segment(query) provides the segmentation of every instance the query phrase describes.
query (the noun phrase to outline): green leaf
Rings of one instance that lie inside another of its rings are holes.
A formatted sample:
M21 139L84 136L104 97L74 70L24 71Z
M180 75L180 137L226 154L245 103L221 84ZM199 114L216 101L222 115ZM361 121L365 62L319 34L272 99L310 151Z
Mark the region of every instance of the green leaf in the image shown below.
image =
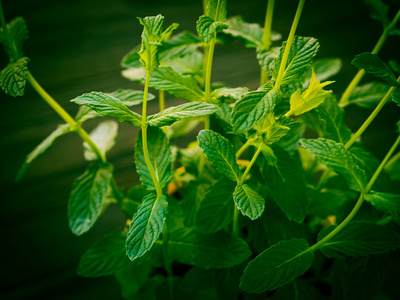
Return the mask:
M1 71L0 76L0 85L4 92L12 97L23 96L25 91L26 79L27 79L28 71L27 65L30 59L26 57L23 57L14 62L11 62Z
M255 128L257 131L257 135L261 136L265 145L269 145L278 142L282 137L286 136L289 131L290 131L290 127L281 124L283 123L282 118L277 121L278 120L275 120L274 114L270 113L263 120L259 125L255 126Z
M266 250L249 263L241 279L240 288L245 291L253 293L257 293L274 290L292 281L303 274L309 269L314 258L314 254L307 251L309 246L306 240L302 239L292 239L288 241L282 241L274 245Z
M250 92L244 95L235 105L232 112L231 117L231 122L235 131L238 132L245 132L252 128L261 122L268 114L273 112L275 106L280 100L280 91L273 89L268 90L270 91L258 91Z
M327 91L322 88L332 83L332 81L329 81L322 83L316 80L316 75L313 69L310 83L308 89L301 94L301 89L292 94L290 100L290 111L285 116L295 115L297 116L302 114L315 108L321 104L332 91Z
M246 184L241 185L237 185L234 192L233 197L236 205L239 210L243 215L248 217L252 220L259 218L262 214L264 210L265 206L265 200L256 192L252 189Z
M140 61L145 69L150 71L154 70L158 67L159 63L158 54L158 47L166 36L168 36L172 31L176 29L179 25L175 23L170 26L163 32L162 31L164 21L164 17L160 14L156 16L147 17L143 18L138 18L140 22L144 27L142 34L142 43L141 48L139 52L137 52L140 58Z
M312 63L312 68L313 68L316 75L317 80L321 81L330 78L335 75L340 71L342 67L342 63L341 59L337 58L324 58L322 59L314 60ZM309 85L312 74L312 70L309 70L307 73L306 79L304 83L305 87Z
M362 256L374 254L385 253L400 247L400 233L383 226L371 223L358 221L350 223L320 247L319 249L327 258L336 257L339 255L354 256ZM331 225L321 231L318 235L318 242L333 230L337 226Z
M307 189L304 172L299 162L290 156L289 153L278 147L273 147L273 153L277 159L277 165L270 165L267 163L263 163L261 167L263 176L268 189L270 192L272 197L279 207L285 214L289 220L292 220L298 223L302 223L307 215L308 202ZM292 200L296 198L296 202Z
M352 63L355 66L360 69L362 69L366 72L375 76L376 77L381 79L391 86L397 86L397 82L395 76L388 66L375 54L367 53L363 53L356 56Z
M97 242L87 250L80 260L77 273L81 276L88 277L97 277L111 275L115 273L122 268L128 265L130 262L126 255L125 243L126 239L126 232L117 232L108 235Z
M110 121L105 121L99 124L90 134L91 139L98 148L104 157L108 151L115 145L115 139L117 135L118 125L115 121L108 120ZM86 142L83 143L84 149L84 156L86 160L91 161L99 159Z
M171 149L167 137L161 129L154 127L147 127L147 140L149 157L157 177L159 183L162 189L168 184L172 177L172 158ZM142 136L142 129L137 138L135 149L135 159L137 171L140 177L140 180L145 187L150 190L154 190L155 188L154 184L146 163L143 151Z
M9 35L11 36L12 44L11 46L8 40L4 33L3 28L0 29L0 41L4 46L5 50L12 61L19 60L23 56L23 52L22 47L24 43L29 36L29 33L25 21L22 17L17 17L9 22L7 25Z
M123 89L119 89L115 91L107 94L120 100L127 106L129 107L138 105L142 103L143 101L144 92L140 90ZM154 95L148 92L147 97L147 101L150 101L156 98Z
M195 224L195 229L203 233L214 233L229 225L233 218L234 206L232 195L235 188L235 183L223 177L222 177L208 189L208 190L201 201L196 215Z
M88 231L95 223L101 211L102 206L106 198L113 171L112 165L108 164L90 164L85 173L76 179L73 185L68 204L68 211L69 225L73 233L79 236L80 235Z
M108 117L116 118L120 122L128 122L134 126L141 127L141 116L136 113L132 111L120 100L112 96L99 92L93 92L84 94L70 101L81 105L85 105L89 107L101 115Z
M389 20L388 17L389 6L384 3L380 0L365 0L365 4L368 6L370 13L371 18L380 21L383 25L385 29L389 24Z
M249 23L245 22L241 16L234 16L236 17L229 18L226 23L230 26L225 30L224 29L224 33L240 39L244 43L245 47L254 49L259 48L264 48L262 39L263 37L263 28L259 24L255 23ZM281 35L275 32L271 32L271 40L274 41L281 39Z
M143 67L139 67L137 68L131 68L124 70L121 72L122 76L126 78L131 81L139 83L144 82L147 72ZM156 70L155 68L154 72Z
M148 251L149 251L161 233L165 223L168 210L168 205L166 196L157 197L155 194L150 194L142 199L143 201L137 212L133 217L129 230L126 242L126 252L130 260L134 260L144 255Z
M220 88L213 91L212 91L211 95L211 99L213 103L219 103L223 101L226 102L235 102L239 100L243 95L249 92L249 89L245 87L239 87L235 88Z
M196 36L192 33L188 31L184 31L173 36L166 41L163 41L159 49L160 57L160 61L169 60L175 58L180 58L189 54L202 45L202 41Z
M121 67L126 68L138 68L142 67L142 65L140 61L140 57L138 53L140 51L141 45L139 45L134 48L128 53L124 56L121 62Z
M370 202L372 206L373 206L378 210L384 213L389 215L398 223L400 223L400 194L395 194L379 192L372 191L364 196L366 201Z
M216 21L224 22L226 20L227 8L226 10L227 0L210 0L208 1L207 10L207 15L212 18Z
M150 78L149 86L156 89L165 91L170 94L178 98L184 99L188 101L204 101L204 93L198 86L195 80L190 76L185 76L180 74L175 71L170 67L159 67L158 69L153 71Z
M284 73L282 82L281 84L282 86L288 84L292 81L300 79L306 71L310 68L313 57L315 56L319 48L319 44L317 40L313 38L309 37L305 37L295 36L291 47ZM274 65L272 69L273 73L273 77L276 81L284 51L286 46L286 42L284 42L280 50L279 56L275 60Z
M306 115L312 114L313 116L315 113L316 120L307 123L311 125L317 133L318 132L323 137L332 139L339 143L345 144L349 140L351 136L351 132L344 122L344 111L338 104L335 98L329 96L325 99L324 103L319 106L312 112L307 113ZM319 132L318 128L313 126L320 126L322 131ZM305 115L301 116L304 117Z
M322 138L310 140L302 139L301 141L302 145L310 152L318 158L320 162L344 177L350 188L357 190L363 190L366 185L367 179L364 171L358 167L350 153L344 148L343 144L337 143L333 141Z
M251 254L251 252L248 246L243 240L224 231L220 231L216 233L207 235L199 233L192 229L188 228L183 228L170 233L170 238L168 244L168 252L171 257L178 262L208 269L211 268L225 268L234 266L239 264L246 260Z
M197 76L202 77L203 53L197 50L193 50L193 51L188 53L183 56L178 56L171 58L169 58L162 62L164 66L169 66L179 73L183 75L191 75L198 78ZM196 46L191 48L197 48Z
M120 270L115 274L114 274L120 286L120 290L121 296L125 299L129 300L138 299L155 300L155 296L151 297L155 294L155 289L159 287L159 282L155 283L156 279L160 279L156 276L151 277L153 269L150 264L145 265L131 264L126 267ZM147 289L151 290L146 293ZM143 293L146 296L142 297Z
M223 137L219 134L213 131L209 130L201 130L197 138L200 147L207 158L216 169L222 174L223 174L233 181L237 181L241 178L242 174L236 161L235 152L234 148L227 139Z
M190 118L199 117L211 114L219 110L219 107L213 104L202 102L190 102L178 106L172 107L165 109L154 115L148 117L148 121L147 122L149 125L159 127L171 125L175 122L183 119Z
M385 96L389 89L388 85L384 83L373 81L375 82L370 82L360 86L357 86L349 98L349 104L354 104L360 107L365 108L371 108L369 109L375 108L378 104Z
M208 16L204 15L202 15L197 22L197 24L196 28L200 38L205 42L207 43L211 42L212 39L216 37L217 32L221 32L225 29L229 27L228 26L225 22L216 21L212 18Z
M35 159L41 155L51 147L55 141L55 140L64 135L70 132L71 132L70 128L68 124L62 124L64 125L59 125L55 131L54 131L36 147L33 151L28 154L23 165L19 171L18 172L16 179L16 181L18 181L22 178L29 166Z

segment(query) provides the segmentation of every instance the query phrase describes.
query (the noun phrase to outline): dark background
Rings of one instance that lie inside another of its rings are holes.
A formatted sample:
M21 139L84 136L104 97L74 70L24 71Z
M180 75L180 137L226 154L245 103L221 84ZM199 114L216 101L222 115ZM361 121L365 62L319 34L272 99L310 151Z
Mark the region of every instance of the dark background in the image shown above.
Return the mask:
M96 279L79 278L76 274L76 268L80 257L88 247L105 234L124 228L124 218L117 206L111 206L89 233L77 238L70 232L66 213L69 193L74 179L83 173L87 164L82 156L82 142L76 134L67 135L55 143L52 149L33 163L21 183L15 183L14 178L26 155L63 121L59 118L28 84L25 96L15 99L1 93L0 185L1 267L0 299L119 299L119 285L112 277ZM195 32L195 23L202 12L202 1L140 1L124 0L106 1L82 0L76 1L24 0L2 1L7 22L17 16L23 16L27 22L31 38L25 43L25 53L31 60L29 67L33 75L46 90L71 114L75 114L78 107L68 101L85 92L96 91L110 92L118 88L142 88L121 77L119 64L123 55L139 43L142 28L135 17L160 14L166 16L166 26L175 21L181 24L179 30L190 30ZM324 1L308 0L305 6L296 34L317 37L322 45L317 58L340 57L343 61L343 68L332 87L335 93L340 94L357 71L350 63L356 54L372 50L381 33L381 24L371 19L362 1L354 0ZM259 69L253 51L246 49L238 42L230 46L217 46L213 66L213 81L224 81L231 86L245 86L254 89L258 86ZM120 187L129 187L139 180L134 168L133 147L137 131L126 124L121 124L116 146L108 155L109 159L115 166L117 181ZM399 117L399 110L389 104L363 136L363 141L376 156L382 157L395 138L395 122ZM228 0L228 16L240 14L249 22L263 23L267 1L248 0L244 1ZM287 37L298 1L276 1L273 28ZM346 122L354 131L371 112L350 106L346 111ZM389 37L380 55L384 60L399 59L399 37ZM8 60L2 48L0 54L0 68L5 67ZM89 132L97 123L93 122L84 126ZM167 97L167 105L175 104L177 100ZM158 110L155 101L149 112Z

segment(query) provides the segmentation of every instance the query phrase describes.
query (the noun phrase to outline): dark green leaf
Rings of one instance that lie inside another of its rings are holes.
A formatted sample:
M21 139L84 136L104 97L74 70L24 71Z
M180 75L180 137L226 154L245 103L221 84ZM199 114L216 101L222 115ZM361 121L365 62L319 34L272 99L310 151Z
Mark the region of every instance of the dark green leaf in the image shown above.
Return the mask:
M64 135L70 132L70 128L68 124L62 124L64 125L59 125L56 130L52 132L49 136L38 145L33 151L28 154L23 165L19 171L18 172L17 176L16 181L18 181L22 178L29 166L35 159L41 155L51 147L55 141L57 139L63 135Z
M390 7L383 2L384 1L378 0L365 0L365 3L368 7L370 12L371 18L380 21L383 25L385 29L389 23L388 14L389 8Z
M168 252L172 258L182 263L197 266L208 269L209 268L225 268L240 264L252 254L247 244L241 239L231 235L224 231L220 231L216 233L207 235L199 233L192 229L188 228L182 228L182 229L171 232L168 247Z
M288 241L282 241L274 245L266 250L249 263L241 279L240 288L245 291L253 293L258 293L266 291L270 291L282 286L292 281L303 274L309 269L314 258L314 253L307 251L309 246L306 240L302 239L292 239Z
M14 62L10 62L1 72L0 75L0 85L4 92L12 97L23 96L25 91L26 80L28 75L28 70L27 65L30 59L26 57L23 57Z
M377 82L371 82L366 84L356 87L351 95L349 99L349 104L354 104L360 107L367 108L375 108L378 104L384 97L390 88L385 83Z
M143 101L144 92L140 90L123 89L119 89L115 91L107 94L116 98L122 101L125 105L129 107L141 104ZM156 98L154 95L148 92L147 97L147 101L150 101Z
M71 101L80 105L85 105L89 107L101 115L108 117L116 118L120 122L128 122L134 126L141 127L141 119L140 115L132 111L120 100L112 96L99 92L93 92L84 94L72 100Z
M149 83L150 87L160 90L166 91L176 97L184 99L188 101L204 101L204 93L198 86L195 80L190 76L185 76L180 74L176 72L170 67L160 67L151 73L150 81Z
M389 215L398 223L400 223L400 195L396 194L377 192L371 191L370 193L365 195L365 199L369 202L378 210Z
M0 43L3 44L8 55L13 61L18 60L23 56L23 52L22 48L23 44L27 39L29 34L25 21L22 17L17 17L9 22L7 25L9 35L11 35L12 45L10 45L8 40L4 33L3 28L0 29Z
M115 273L122 268L128 265L130 261L126 255L125 243L126 239L126 232L118 232L109 235L97 242L87 250L80 260L77 273L81 276L88 277L97 277L111 275Z
M197 24L196 28L200 38L207 43L209 43L212 39L216 37L217 32L220 32L229 27L226 23L220 21L216 21L212 18L208 16L204 15L202 15L197 22Z
M400 247L400 234L397 232L387 227L371 223L363 222L351 222L319 248L326 257L335 257L339 255L354 256L362 256L374 254L385 253ZM319 233L318 238L319 241L337 227L332 225L324 229Z
M161 187L162 188L168 184L172 177L172 158L171 149L167 138L161 129L154 127L147 127L147 142L149 157ZM137 171L140 176L140 180L147 189L154 190L155 186L147 166L144 155L143 149L142 130L140 130L135 147L135 159Z
M258 124L266 117L268 113L272 113L274 109L276 104L280 99L280 91L272 89L267 92L265 91L260 91L250 92L244 95L235 105L232 112L231 117L231 122L235 131L238 132L245 132L252 128Z
M83 175L76 179L73 185L68 205L68 211L69 225L73 233L79 236L80 235L88 231L95 223L101 211L102 206L106 198L112 176L113 169L111 164L90 164Z
M319 44L317 40L313 38L309 37L305 37L295 36L293 40L284 73L283 78L281 85L285 85L293 81L300 79L303 75L309 68L311 64L313 58L316 54L319 48ZM275 63L273 67L273 76L276 80L278 74L281 62L286 45L286 41L281 48L279 56L275 59Z
M352 62L357 68L365 70L365 72L372 74L376 77L381 79L391 86L397 86L397 82L395 76L388 66L375 54L367 53L363 53L356 56Z
M232 221L234 209L234 204L232 196L235 188L235 183L225 178L221 178L209 188L201 201L196 215L195 226L197 230L203 233L213 233L227 226Z
M138 53L140 51L141 45L139 45L134 48L128 53L124 56L121 62L121 66L125 68L138 68L142 67L142 64L140 62L140 57Z
M259 218L262 214L264 210L265 206L265 200L256 192L252 189L246 184L241 185L237 185L234 192L233 197L237 207L243 215L248 217L252 220Z
M285 151L277 147L273 147L273 152L277 159L277 164L270 166L266 163L261 164L262 174L273 199L286 215L288 219L300 223L303 221L307 213L308 201L306 183L304 173L300 164ZM296 198L296 202L292 200Z
M366 176L364 171L358 167L350 153L344 148L343 144L337 143L333 141L322 138L309 140L305 139L301 140L302 145L310 152L317 157L322 164L324 164L345 178L350 188L357 190L363 190L366 185Z
M219 134L213 131L209 130L201 130L197 138L200 147L207 158L211 163L218 171L226 176L233 181L237 181L241 178L242 174L236 161L235 155L235 151L233 147L227 139L223 137Z
M118 125L115 121L108 120L101 123L90 133L90 138L95 144L103 155L105 156L108 151L113 147L115 143L115 139L117 135ZM84 155L85 159L89 161L99 159L86 142L83 143L84 149Z
M171 125L175 122L183 119L190 118L199 117L211 114L219 110L219 107L213 104L202 102L190 102L178 106L172 107L165 109L154 115L148 117L148 124L152 126L159 127Z
M114 275L118 281L120 285L122 297L127 300L140 299L141 295L141 291L150 286L154 294L155 285L153 285L153 279L158 277L154 277L150 278L153 268L149 265L143 265L131 264L126 267L120 270ZM146 298L141 298L141 299L152 300L156 298L150 298L147 293Z
M161 233L165 223L168 210L168 205L166 196L157 197L155 194L150 194L143 198L143 201L137 212L133 217L129 230L126 242L126 253L131 260L134 260L144 255L148 251L149 251Z

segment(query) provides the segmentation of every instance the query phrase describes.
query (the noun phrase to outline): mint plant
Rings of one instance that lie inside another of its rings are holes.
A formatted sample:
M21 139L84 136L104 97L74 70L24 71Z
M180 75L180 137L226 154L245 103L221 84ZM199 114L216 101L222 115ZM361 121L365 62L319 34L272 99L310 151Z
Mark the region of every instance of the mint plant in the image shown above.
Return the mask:
M123 77L143 85L143 90L122 90L86 93L70 100L81 107L73 118L41 87L29 70L29 58L24 56L23 45L29 34L24 20L19 17L6 24L0 2L0 40L11 61L0 73L0 84L4 92L14 97L23 96L27 81L66 123L61 125L28 155L17 176L20 181L29 165L63 135L75 132L82 138L84 157L89 163L85 172L73 182L68 205L69 227L78 237L90 230L110 203L118 205L125 214L127 225L124 231L111 233L94 244L82 257L76 272L85 277L115 276L120 283L123 297L130 299L186 299L191 296L200 299L280 299L315 298L354 299L362 294L365 299L391 298L382 280L370 286L377 273L391 275L382 262L395 264L400 246L400 187L399 183L400 153L396 153L400 140L399 135L381 162L361 144L360 137L386 104L392 100L399 106L400 67L396 62L385 63L377 55L389 35L399 35L398 23L400 11L389 21L389 7L379 0L366 1L372 17L382 22L384 31L373 51L357 55L352 63L359 71L339 99L331 89L329 78L338 73L341 63L339 59L314 59L320 47L317 38L297 36L296 32L306 0L299 1L287 41L280 42L281 34L271 31L275 0L268 1L264 27L246 21L237 16L227 18L227 0L203 0L204 12L196 23L197 34L177 31L180 25L173 23L164 29L165 18L161 15L138 18L143 29L142 42L122 59ZM238 39L247 47L253 49L260 65L260 87L252 91L245 87L230 87L212 82L213 55L219 44L227 44ZM114 145L118 130L117 120L141 129L136 140L134 157L141 184L120 188L114 178L114 169L106 154ZM375 109L354 134L344 122L344 107L351 104ZM174 145L175 138L193 133L200 126L204 127L186 149ZM169 107L165 102L165 92L188 103ZM147 103L157 98L159 102L159 113L147 115ZM91 133L84 131L83 125L94 118L103 120ZM365 73L380 80L358 86ZM400 122L392 127L400 133ZM318 138L305 138L313 134Z

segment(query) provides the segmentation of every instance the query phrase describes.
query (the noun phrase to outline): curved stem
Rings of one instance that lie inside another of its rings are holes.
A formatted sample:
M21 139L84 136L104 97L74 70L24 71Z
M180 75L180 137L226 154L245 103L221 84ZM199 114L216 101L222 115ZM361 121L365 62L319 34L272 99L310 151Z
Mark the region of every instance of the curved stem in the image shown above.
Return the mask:
M215 35L214 38L210 41L209 45L208 54L206 71L205 78L205 102L210 102L211 100L211 78L212 64L213 56L216 40Z
M355 206L350 213L343 222L339 224L336 228L325 237L321 240L308 249L308 251L316 251L324 244L328 241L338 233L352 220L359 210L362 205L364 201L364 195L368 193L386 164L400 143L400 135L394 143L382 161L370 180L365 188L361 193L359 198Z
M286 65L290 51L293 40L299 21L305 1L306 0L300 0L292 26L286 44L284 53L281 62L276 82L275 83L274 89L279 89L282 82Z
M339 102L339 105L343 107L343 106L347 106L349 103L349 99L351 95L365 74L365 70L359 70L346 89L343 94ZM378 54L380 50L385 42L389 33L397 23L399 21L400 17L400 9L389 25L383 32L371 53L374 54Z
M260 145L257 150L249 164L246 169L243 175L240 180L239 179L238 185L242 185L244 182L251 168L255 162L257 158L261 151L263 144L264 143L260 143Z
M245 144L243 144L241 148L236 152L236 159L239 159L240 157L243 153L250 145L250 140L247 140Z
M265 20L262 40L263 42L263 50L269 50L271 43L271 30L273 17L273 13L275 0L269 0L268 2ZM262 68L261 67L260 81L260 85L261 85L265 84L268 80L268 72Z
M158 178L153 167L149 156L147 138L147 101L149 85L149 81L151 73L151 71L147 69L144 91L143 99L142 114L142 140L143 152L146 164L150 174L155 187L156 191L158 197L162 196L162 190L158 180Z
M106 159L99 149L84 129L80 127L79 123L74 120L51 96L45 91L35 79L29 71L28 71L27 75L27 79L40 96L45 100L62 119L67 123L68 123L72 130L76 131L81 138L87 143L93 152L102 162L106 162Z
M391 98L392 95L396 88L397 87L391 87L384 97L375 109L363 124L352 137L345 145L345 149L349 149L354 142L358 139L370 124L378 114L384 106ZM397 80L397 82L400 82L400 75Z

